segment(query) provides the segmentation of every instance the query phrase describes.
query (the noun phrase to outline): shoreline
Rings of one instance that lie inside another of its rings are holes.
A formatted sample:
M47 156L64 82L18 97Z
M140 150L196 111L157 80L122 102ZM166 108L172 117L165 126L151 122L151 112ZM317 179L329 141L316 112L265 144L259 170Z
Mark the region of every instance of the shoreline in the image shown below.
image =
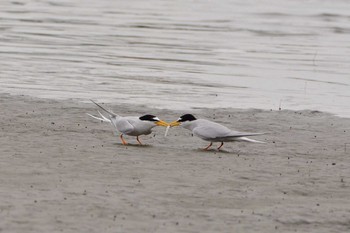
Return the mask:
M73 102L85 104L91 104L90 99L94 100L109 106L123 106L123 108L128 108L132 105L134 108L147 109L155 109L158 111L169 111L183 113L192 112L196 113L197 112L202 112L206 110L212 111L216 109L230 110L235 111L257 111L272 112L276 112L285 111L293 113L304 113L302 112L309 113L319 113L327 115L346 119L350 119L350 116L341 115L333 112L329 112L316 109L295 109L283 108L283 106L277 106L276 109L271 108L267 109L261 108L256 108L252 107L248 108L223 107L216 108L204 107L199 107L177 108L176 109L157 107L149 107L145 104L137 104L121 103L106 101L101 101L97 98L76 98L58 99L47 97L39 97L31 95L16 94L4 93L0 93L0 97L2 96L7 97L5 96L16 98L25 98L43 100L49 101L68 102Z
M207 142L191 136L190 132L181 128L170 129L168 137L164 137L165 128L156 127L151 135L140 137L147 146L137 146L135 138L125 137L132 145L124 146L112 132L109 125L89 118L85 113L96 113L96 107L92 104L83 103L75 100L67 101L41 99L33 97L0 94L0 102L3 114L1 120L0 177L2 186L0 194L0 229L5 232L169 232L269 232L273 231L286 232L345 232L350 226L348 196L350 185L348 164L350 164L350 119L338 117L328 113L307 110L303 111L284 110L280 111L269 111L254 109L195 109L193 113L200 117L215 121L235 130L269 133L255 138L269 143L263 144L239 143L225 143L222 151L211 150L207 152L198 149L206 146ZM176 120L183 112L164 109L150 109L143 106L142 113L151 113L166 121ZM123 115L140 115L139 106L118 104L105 104L114 111Z

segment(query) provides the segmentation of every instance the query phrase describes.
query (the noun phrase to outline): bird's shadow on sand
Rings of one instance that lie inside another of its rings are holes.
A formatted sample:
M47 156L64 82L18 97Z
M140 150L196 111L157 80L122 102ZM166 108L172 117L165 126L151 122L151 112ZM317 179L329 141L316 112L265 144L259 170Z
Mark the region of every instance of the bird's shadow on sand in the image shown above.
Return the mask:
M126 147L141 148L146 148L150 147L149 148L153 147L153 145L147 144L141 144L143 145L137 144L133 144L127 143L129 144L125 145L121 143L113 143L113 145L120 147Z
M219 149L209 149L207 150L200 148L196 149L194 151L202 153L213 153L217 154L215 153L228 154L239 154L239 151L230 151L223 149L217 150Z
M192 151L201 153L205 154L204 153L210 154L208 153L214 154L218 154L216 153L223 154L234 154L239 155L240 153L240 151L231 151L223 149L217 150L219 149L214 148L206 150L202 148L197 148L199 149L192 149ZM141 145L136 143L134 144L127 143L129 144L125 145L121 143L114 143L112 144L118 147L129 148L127 147L136 148L154 148L154 145L148 144L143 144Z

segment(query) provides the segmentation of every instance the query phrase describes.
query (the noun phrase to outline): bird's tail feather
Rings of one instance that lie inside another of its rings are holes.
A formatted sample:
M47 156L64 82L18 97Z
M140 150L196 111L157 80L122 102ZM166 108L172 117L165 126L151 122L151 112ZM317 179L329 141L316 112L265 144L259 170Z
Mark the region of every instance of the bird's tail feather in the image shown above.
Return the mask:
M232 134L231 134L227 136L234 137L240 137L253 136L257 136L267 134L265 133L252 133L238 132L234 132L233 130Z
M99 120L103 122L107 122L111 124L114 135L118 136L119 133L117 129L116 128L116 117L110 117L110 119L106 118L99 110L98 112L101 117L98 117L88 113L86 113L87 115L95 119Z
M111 122L111 119L106 118L100 111L98 111L99 115L105 120L103 121L110 122Z
M102 117L98 117L88 113L86 113L87 115L93 118L104 122L108 122L111 123L111 121L105 117L99 112L101 116Z
M101 109L107 113L112 117L117 117L118 115L114 113L113 112L106 109L99 104L94 101L91 99L89 100L91 101Z
M238 136L237 141L243 141L257 143L267 143L265 142L264 142L252 139L245 137L239 137Z

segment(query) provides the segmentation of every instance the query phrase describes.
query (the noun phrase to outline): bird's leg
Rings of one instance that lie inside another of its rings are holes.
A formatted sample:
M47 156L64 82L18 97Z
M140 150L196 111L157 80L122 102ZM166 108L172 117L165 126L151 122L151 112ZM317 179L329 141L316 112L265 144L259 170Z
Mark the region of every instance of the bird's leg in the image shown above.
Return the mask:
M212 145L212 141L205 149L204 147L204 150L208 150Z
M136 137L138 138L136 138L139 144L142 145L143 145L139 139L139 136Z
M123 145L127 145L127 142L124 140L123 135L122 133L120 136L120 140L121 139Z
M222 141L221 144L217 149L220 150L220 149L224 144Z

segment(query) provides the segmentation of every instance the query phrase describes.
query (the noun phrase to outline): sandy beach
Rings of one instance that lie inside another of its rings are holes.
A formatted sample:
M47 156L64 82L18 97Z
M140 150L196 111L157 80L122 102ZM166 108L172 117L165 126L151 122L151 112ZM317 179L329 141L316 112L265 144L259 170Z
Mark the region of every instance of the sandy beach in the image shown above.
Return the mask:
M130 1L92 0L88 1L18 0L1 2L0 19L0 233L76 232L89 233L241 233L301 232L310 233L350 233L350 45L350 1L315 0L311 1L244 1L234 0L212 1L188 1L140 0ZM113 134L110 125L91 118L86 113L97 114L97 107L89 101L90 98L123 116L152 114L170 123L186 113L217 122L237 131L267 133L252 138L266 143L226 143L220 152L216 149L220 143L215 143L210 151L202 151L209 143L193 136L191 132L180 127L172 128L165 138L165 127L156 127L151 135L139 137L145 145L139 146L135 138L126 136L129 145L123 146L118 136Z
M222 151L211 150L207 152L200 150L208 144L191 135L189 131L181 128L170 129L168 137L164 137L165 128L157 127L151 135L140 137L146 146L137 145L135 138L125 137L132 145L124 146L112 132L109 125L89 118L85 113L96 113L96 108L93 104L80 102L76 100L56 101L24 96L12 96L1 94L0 177L1 182L0 197L0 232L318 232L348 232L350 228L350 183L350 119L336 117L329 114L315 111L272 111L229 109L197 109L192 112L196 116L216 121L236 130L268 133L255 138L268 143L264 144L240 143L226 143ZM120 105L104 105L123 115L137 115L151 113L166 121L176 120L184 112L152 109L142 106Z

